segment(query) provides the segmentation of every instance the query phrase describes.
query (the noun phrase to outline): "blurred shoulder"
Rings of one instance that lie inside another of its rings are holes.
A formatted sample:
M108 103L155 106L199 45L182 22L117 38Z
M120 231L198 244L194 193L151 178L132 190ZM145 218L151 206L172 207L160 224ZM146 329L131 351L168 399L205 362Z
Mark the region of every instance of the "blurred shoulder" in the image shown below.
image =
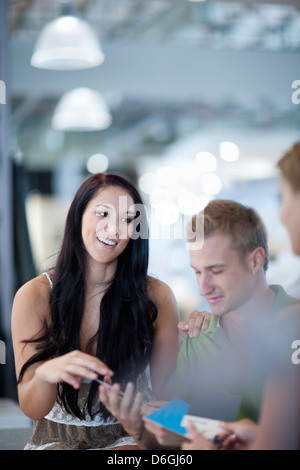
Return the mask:
M282 308L278 314L276 318L276 322L278 326L285 324L300 325L300 302L299 300L295 300L294 302L287 305Z

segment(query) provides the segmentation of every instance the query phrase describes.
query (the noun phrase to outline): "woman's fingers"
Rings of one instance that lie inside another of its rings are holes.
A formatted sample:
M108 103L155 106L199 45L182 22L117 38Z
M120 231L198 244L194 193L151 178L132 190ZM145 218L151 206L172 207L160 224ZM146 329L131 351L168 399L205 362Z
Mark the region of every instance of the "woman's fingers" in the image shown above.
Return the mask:
M120 401L119 399L119 405L122 419L128 419L130 415L132 405L134 390L135 388L133 383L129 382L126 386L124 396L122 400Z
M103 381L109 385L112 385L112 381L110 376L104 376Z
M194 310L190 315L187 322L179 322L178 325L179 332L182 337L185 337L189 333L190 338L195 338L199 336L201 330L207 330L210 322L211 317L211 313L205 311L199 312L201 311Z
M76 350L69 353L42 363L36 370L36 374L37 378L45 382L53 384L63 382L65 382L77 389L79 388L83 377L84 378L91 380L97 379L99 375L104 375L108 380L114 373L101 361L95 357Z
M108 410L109 408L109 400L108 398L107 387L103 385L100 385L99 388L99 399L104 405Z
M105 385L101 385L99 388L99 396L100 400L111 413L122 425L128 434L132 435L135 439L140 440L143 433L144 425L141 415L142 395L140 392L134 395L135 387L133 383L128 383L125 389L123 396L120 396L120 384L114 384L110 389Z
M84 353L80 351L74 351L69 354L68 360L70 364L79 365L84 367L89 370L89 372L104 376L108 376L109 377L113 376L113 371L100 360L88 354Z
M117 383L110 388L105 385L100 385L99 390L99 399L111 413L118 419L119 419L120 415L120 400L121 398L119 394L120 392L120 385Z
M83 377L75 376L75 375L64 372L62 375L62 382L68 383L70 385L75 389L79 389L81 384L82 378Z
M65 372L74 376L78 376L82 378L91 379L89 380L94 380L98 378L98 374L88 369L87 367L80 364L76 364L70 363L72 364L67 364L65 368Z
M112 386L112 388L108 388L108 387L102 384L99 388L99 399L106 407L117 419L122 420L130 420L140 415L141 411L142 401L142 394L138 393L135 397L134 394L135 388L134 384L130 382L126 386L124 394L121 398L120 393L120 385L117 383Z
M138 392L134 400L131 410L131 414L135 416L138 415L140 416L141 415L142 399L142 393L140 392Z

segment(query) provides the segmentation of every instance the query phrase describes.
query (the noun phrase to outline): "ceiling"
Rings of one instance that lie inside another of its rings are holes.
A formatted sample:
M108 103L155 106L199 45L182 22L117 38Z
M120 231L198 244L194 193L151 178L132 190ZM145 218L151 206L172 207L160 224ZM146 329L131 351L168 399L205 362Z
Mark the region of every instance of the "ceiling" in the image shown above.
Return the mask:
M298 0L281 2L277 0L244 1L212 1L200 2L182 0L91 0L55 1L37 0L11 0L9 5L10 25L11 33L21 38L35 38L37 34L46 23L58 16L63 12L71 12L83 17L95 28L102 40L125 43L134 41L162 43L169 42L180 44L198 45L208 47L240 49L251 48L262 50L297 50L300 46L300 6Z
M143 162L153 158L160 161L182 142L192 140L198 135L200 144L208 150L214 150L220 139L240 139L244 153L271 155L274 159L298 136L300 124L300 109L291 103L291 83L300 77L300 2L295 0L285 1L221 1L193 2L186 0L80 0L71 2L42 0L10 0L9 6L10 54L11 60L10 69L13 119L15 133L14 152L23 154L24 164L32 171L53 171L69 158L85 161L90 154L100 152L109 155L112 169L126 169L133 172L143 167ZM35 40L43 26L64 11L74 11L88 21L98 33L106 57L103 64L93 69L75 72L48 72L30 67L30 57ZM106 131L90 133L57 133L51 129L51 116L57 101L63 92L79 86L87 86L101 91L110 106L114 123Z

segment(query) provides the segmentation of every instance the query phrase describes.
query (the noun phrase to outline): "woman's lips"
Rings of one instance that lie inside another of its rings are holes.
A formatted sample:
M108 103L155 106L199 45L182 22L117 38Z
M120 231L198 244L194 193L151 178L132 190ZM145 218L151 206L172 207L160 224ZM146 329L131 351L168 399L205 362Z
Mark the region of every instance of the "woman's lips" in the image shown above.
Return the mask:
M97 237L97 239L101 244L107 248L111 249L115 247L117 245L117 241L116 240L101 238L103 237Z

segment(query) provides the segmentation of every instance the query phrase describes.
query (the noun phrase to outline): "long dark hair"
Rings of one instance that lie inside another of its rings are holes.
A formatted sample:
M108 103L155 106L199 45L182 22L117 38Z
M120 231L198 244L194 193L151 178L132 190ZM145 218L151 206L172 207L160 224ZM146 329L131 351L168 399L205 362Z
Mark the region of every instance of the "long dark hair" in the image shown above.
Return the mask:
M145 368L151 355L153 342L153 323L157 315L157 308L146 293L149 245L148 236L136 237L131 238L126 248L119 257L116 272L112 281L106 291L100 305L100 326L93 339L97 340L96 356L114 371L114 381L124 384L130 381L136 381L137 377ZM122 177L111 174L96 174L87 179L78 190L68 212L62 246L53 275L53 287L50 297L51 324L46 325L46 335L25 342L36 342L36 353L23 365L19 377L20 383L27 368L37 362L60 356L80 347L79 334L84 308L85 286L85 248L82 240L81 231L82 216L87 205L101 188L117 186L122 188L131 195L135 204L142 210L142 200L138 192L132 184ZM58 386L58 396L65 409L82 419L84 416L78 405L78 391L64 382ZM91 416L97 390L97 383L92 383L86 404L86 409ZM101 403L98 411L106 418L110 415Z

